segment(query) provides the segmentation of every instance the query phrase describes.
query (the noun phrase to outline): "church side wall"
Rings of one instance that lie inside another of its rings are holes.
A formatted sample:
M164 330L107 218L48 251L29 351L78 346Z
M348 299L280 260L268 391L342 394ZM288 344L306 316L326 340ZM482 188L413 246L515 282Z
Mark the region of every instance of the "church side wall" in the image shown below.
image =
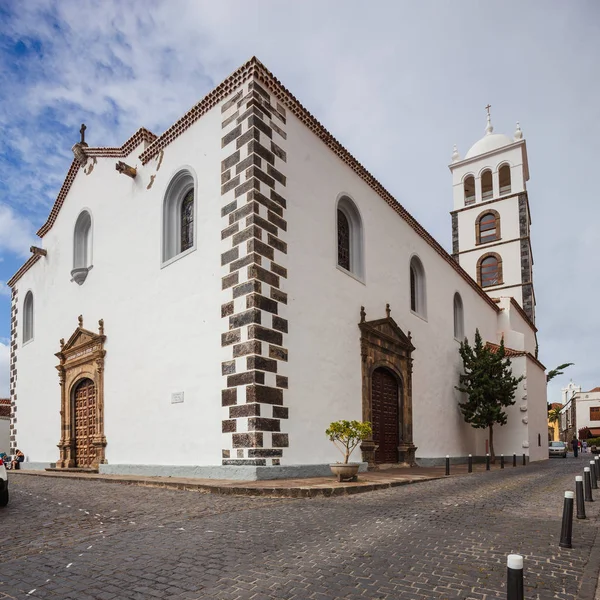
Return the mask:
M30 461L57 462L60 434L60 393L56 354L61 338L68 339L77 326L77 316L83 314L84 327L97 332L98 320L103 318L107 337L104 379L106 456L109 463L194 465L221 464L221 367L214 351L220 347L221 239L220 154L221 116L219 107L211 110L144 167L137 158L143 147L124 160L138 168L138 176L133 180L115 171L116 158L89 159L85 172L80 169L53 228L44 236L43 244L48 253L17 282L19 315L27 290L34 292L34 340L22 345L22 320L18 323L17 442ZM161 268L161 243L163 198L170 180L184 166L196 177L195 251ZM82 286L70 281L73 264L73 229L80 211L86 207L91 212L93 224L93 266ZM171 404L171 394L184 391L184 402Z
M323 432L333 419L361 419L361 362L358 324L361 306L365 306L367 321L385 317L385 304L390 303L393 317L404 332L411 331L414 347L413 399L414 437L418 457L463 456L485 452L485 436L464 423L458 406L459 395L455 388L461 363L453 333L453 295L458 290L464 303L465 331L471 341L477 326L486 340L496 340L497 314L458 273L358 176L292 115L288 115L288 286L290 331L289 336L289 447L281 464L336 461L339 457ZM336 200L344 192L356 203L364 224L364 282L337 269ZM424 264L427 292L427 320L410 311L409 262L414 253Z
M547 384L545 371L537 364L529 358L522 357L526 363L526 397L527 412L529 439L529 452L530 460L546 460L548 456L547 414Z
M10 440L10 417L0 417L0 452L4 452L11 455Z

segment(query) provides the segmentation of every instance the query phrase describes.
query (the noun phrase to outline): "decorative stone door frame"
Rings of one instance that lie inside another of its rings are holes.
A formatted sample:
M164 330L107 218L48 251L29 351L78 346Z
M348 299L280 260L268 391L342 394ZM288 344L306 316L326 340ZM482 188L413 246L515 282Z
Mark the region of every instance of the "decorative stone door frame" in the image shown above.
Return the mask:
M95 449L95 461L91 464L91 469L97 469L99 464L106 463L105 456L106 439L104 433L104 359L105 355L104 344L106 339L103 320L99 320L99 333L97 334L83 328L83 318L80 314L78 318L79 326L65 344L64 339L60 339L61 351L55 354L60 360L60 364L56 367L59 373L61 392L61 437L58 446L60 453L60 458L57 464L57 468L72 468L76 467L75 452L75 421L73 393L78 383L83 379L87 378L94 382L96 390L96 418L97 430L92 439L92 445Z
M359 326L361 333L362 383L362 420L372 422L372 376L375 369L382 367L389 369L399 381L401 426L400 431L400 443L398 447L399 463L409 466L416 466L415 459L416 448L413 443L412 398L412 353L415 349L412 343L410 332L406 335L391 317L390 305L386 304L386 318L366 322L365 308L361 307L361 318ZM374 456L378 444L371 438L363 441L361 445L363 460L369 464L369 469L378 469Z

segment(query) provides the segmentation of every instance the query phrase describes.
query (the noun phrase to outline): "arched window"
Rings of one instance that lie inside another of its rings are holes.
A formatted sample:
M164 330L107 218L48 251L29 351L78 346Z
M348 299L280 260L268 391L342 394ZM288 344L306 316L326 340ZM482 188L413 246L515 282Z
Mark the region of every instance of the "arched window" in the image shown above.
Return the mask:
M500 167L499 172L499 195L511 194L511 173L510 166L505 164Z
M457 291L454 296L453 306L454 322L454 336L456 340L462 341L464 337L464 318L463 305L461 297Z
M500 216L498 212L493 210L490 210L480 215L477 220L476 225L476 239L478 244L483 244L492 242L500 239Z
M80 285L84 282L90 269L92 268L92 220L90 214L86 209L79 214L75 225L74 232L73 268L71 275L74 281Z
M180 214L181 240L181 252L187 250L193 246L193 235L194 213L194 191L193 189L188 192L183 200L181 207Z
M33 301L33 295L31 291L26 294L23 306L23 344L33 339L34 331L33 324L34 326L33 317L34 319L33 308L34 310Z
M168 185L163 204L163 238L162 259L164 263L194 249L196 245L195 233L196 197L193 174L186 169L176 174Z
M464 181L464 187L465 205L469 205L475 203L476 198L475 185L475 180L474 176L470 175L470 176L466 177Z
M426 317L426 295L425 274L424 269L420 260L417 256L413 256L410 263L410 305L412 311L424 318Z
M482 173L481 178L482 200L488 200L493 198L493 191L492 172L489 170L487 170Z
M499 285L503 284L502 277L502 261L498 254L492 253L483 255L479 260L477 272L478 274L478 282L483 288L487 287Z
M363 230L361 217L356 206L352 200L345 195L338 200L336 217L337 227L337 265L343 269L362 279L364 275L363 242Z

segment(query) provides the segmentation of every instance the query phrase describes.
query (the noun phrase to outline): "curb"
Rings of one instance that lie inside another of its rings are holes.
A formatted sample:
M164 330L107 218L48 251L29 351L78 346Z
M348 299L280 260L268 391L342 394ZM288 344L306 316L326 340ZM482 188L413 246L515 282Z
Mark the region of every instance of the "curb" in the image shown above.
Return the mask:
M278 487L253 487L241 485L237 486L231 485L226 486L215 484L161 480L150 478L129 479L125 477L121 478L107 478L102 476L70 474L64 475L31 470L27 471L19 471L19 475L57 478L96 481L126 485L172 489L212 494L236 496L249 496L279 498L299 498L338 497L381 490L445 478L444 476L421 477L416 479L408 479L377 483L349 484L345 486L297 487L282 488Z

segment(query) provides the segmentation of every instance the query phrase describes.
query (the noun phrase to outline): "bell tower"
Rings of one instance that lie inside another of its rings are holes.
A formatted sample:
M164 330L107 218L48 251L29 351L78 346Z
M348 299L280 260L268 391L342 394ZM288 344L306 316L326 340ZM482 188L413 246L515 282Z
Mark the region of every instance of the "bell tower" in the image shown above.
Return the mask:
M535 323L535 298L532 273L533 258L530 240L530 228L531 222L526 183L529 179L526 145L519 123L512 139L505 135L494 133L488 104L486 134L473 145L462 160L455 145L449 168L452 174L454 208L451 212L452 220L452 255L464 270L471 275L491 297L512 296L523 309L531 321Z

